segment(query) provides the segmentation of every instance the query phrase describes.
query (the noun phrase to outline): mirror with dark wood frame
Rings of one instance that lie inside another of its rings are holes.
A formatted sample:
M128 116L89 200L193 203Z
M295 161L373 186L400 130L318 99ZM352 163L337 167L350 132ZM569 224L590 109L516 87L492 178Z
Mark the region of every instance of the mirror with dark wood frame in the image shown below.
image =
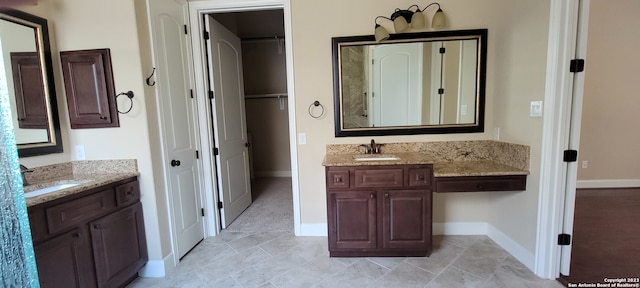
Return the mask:
M389 39L379 43L372 36L332 37L335 117L335 136L370 136L484 132L484 126L487 29L477 29L398 34L391 35Z
M62 145L58 112L56 99L47 20L28 13L17 10L5 8L0 10L0 70L0 93L6 94L0 96L9 98L15 135L19 157L27 157L62 152Z

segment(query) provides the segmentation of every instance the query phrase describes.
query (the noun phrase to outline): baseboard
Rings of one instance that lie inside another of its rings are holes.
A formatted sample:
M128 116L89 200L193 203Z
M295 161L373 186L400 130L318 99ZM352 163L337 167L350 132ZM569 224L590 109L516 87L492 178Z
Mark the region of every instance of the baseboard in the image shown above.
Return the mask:
M491 225L487 224L487 233L486 235L499 245L523 264L532 271L534 271L535 263L535 255L508 236L501 231L497 229Z
M326 223L302 223L300 226L300 236L327 236L328 232L328 227Z
M487 222L453 222L451 223L433 223L432 230L433 235L487 235Z
M640 187L640 179L604 179L602 180L578 180L576 184L576 188L580 189L591 188L636 188Z
M291 171L255 171L254 174L256 178L263 178L282 177L292 177Z
M171 253L162 260L149 260L144 267L142 267L138 274L140 277L157 278L166 276L167 272L174 267L173 260L173 254Z

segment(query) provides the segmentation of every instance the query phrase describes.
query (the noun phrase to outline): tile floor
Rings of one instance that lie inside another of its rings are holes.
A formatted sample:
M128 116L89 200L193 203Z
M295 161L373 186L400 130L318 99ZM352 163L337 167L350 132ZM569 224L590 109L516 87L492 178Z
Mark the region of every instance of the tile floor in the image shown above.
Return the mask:
M547 288L565 287L556 281L540 279L503 249L485 236L434 236L433 251L431 257L381 258L329 258L326 237L296 237L286 232L262 232L256 233L223 231L219 236L207 238L185 257L181 263L164 278L139 278L131 284L129 288L149 287L332 287L511 287L534 287Z

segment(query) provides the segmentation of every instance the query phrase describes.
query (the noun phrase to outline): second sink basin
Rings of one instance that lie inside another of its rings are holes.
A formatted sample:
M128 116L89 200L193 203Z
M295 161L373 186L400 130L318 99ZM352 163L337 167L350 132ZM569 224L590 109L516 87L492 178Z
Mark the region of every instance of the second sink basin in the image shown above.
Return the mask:
M63 184L59 184L51 186L50 186L36 190L24 193L26 199L27 198L28 198L42 195L55 192L64 189L72 187L79 185L79 183L65 183Z
M354 156L354 160L357 161L393 161L400 160L400 158L394 155L376 154L378 155L375 154L371 155L360 155Z

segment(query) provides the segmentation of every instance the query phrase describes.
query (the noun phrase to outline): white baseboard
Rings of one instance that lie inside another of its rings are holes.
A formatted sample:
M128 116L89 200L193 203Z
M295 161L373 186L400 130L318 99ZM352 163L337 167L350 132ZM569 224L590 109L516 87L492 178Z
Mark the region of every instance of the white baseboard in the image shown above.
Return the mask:
M173 260L173 254L171 253L162 260L149 260L144 267L142 267L138 274L140 277L157 278L166 276L167 272L174 267Z
M263 178L282 177L292 177L291 171L255 171L254 174L256 178Z
M327 236L328 232L328 227L326 223L302 223L300 226L300 235L298 236Z
M640 187L640 179L605 179L603 180L578 180L576 184L577 184L576 188L618 188L635 188Z
M433 223L432 230L433 235L487 235L487 222L454 222L452 223Z
M535 263L535 255L508 236L501 231L497 229L491 225L487 224L487 233L486 235L499 245L523 264L532 271L534 271Z

